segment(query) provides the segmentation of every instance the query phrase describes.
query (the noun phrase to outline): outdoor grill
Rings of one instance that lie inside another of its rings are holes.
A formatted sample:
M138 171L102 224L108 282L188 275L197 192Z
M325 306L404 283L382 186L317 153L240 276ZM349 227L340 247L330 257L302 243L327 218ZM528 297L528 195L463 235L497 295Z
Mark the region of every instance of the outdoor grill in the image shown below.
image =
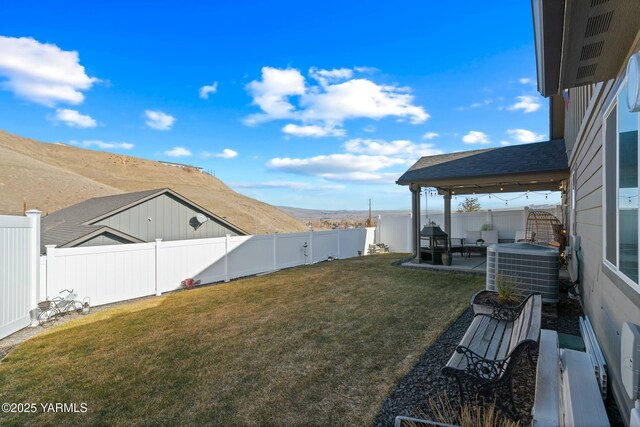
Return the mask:
M448 243L448 236L439 226L432 224L423 228L420 233L421 241L421 260L436 265L441 265L442 263L441 257L442 253L446 252Z

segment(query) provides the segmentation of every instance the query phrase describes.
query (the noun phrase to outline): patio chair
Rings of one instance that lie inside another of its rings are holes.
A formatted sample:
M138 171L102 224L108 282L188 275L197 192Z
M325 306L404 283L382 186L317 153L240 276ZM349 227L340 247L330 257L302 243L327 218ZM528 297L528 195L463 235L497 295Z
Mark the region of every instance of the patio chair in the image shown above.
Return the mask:
M482 232L480 231L466 231L464 242L465 245L476 245L477 241L481 239L482 239Z
M499 243L498 232L497 230L491 230L489 231L483 231L481 232L482 238L482 240L484 240L485 245L497 244Z
M465 252L465 239L463 238L450 238L449 241L449 250L452 254L456 252L460 253L462 257L463 256Z

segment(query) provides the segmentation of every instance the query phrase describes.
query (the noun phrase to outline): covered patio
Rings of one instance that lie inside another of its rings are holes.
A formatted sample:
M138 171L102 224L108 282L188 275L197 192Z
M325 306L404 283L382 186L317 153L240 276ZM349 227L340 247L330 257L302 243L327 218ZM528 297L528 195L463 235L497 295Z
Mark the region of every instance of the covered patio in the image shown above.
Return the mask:
M395 182L399 185L407 185L411 191L412 203L412 225L411 230L413 263L421 264L420 237L420 194L422 188L435 188L444 200L444 231L451 238L451 196L534 191L565 191L569 177L569 168L564 139L555 139L543 142L422 157Z

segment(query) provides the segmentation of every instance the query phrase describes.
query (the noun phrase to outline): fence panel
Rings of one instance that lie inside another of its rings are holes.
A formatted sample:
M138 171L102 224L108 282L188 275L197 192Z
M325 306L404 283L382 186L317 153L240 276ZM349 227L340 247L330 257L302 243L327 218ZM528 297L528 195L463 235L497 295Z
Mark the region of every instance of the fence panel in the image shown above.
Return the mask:
M343 259L346 258L356 257L360 255L365 255L366 253L364 248L365 244L367 230L364 228L357 228L355 229L339 230L340 246L340 252L339 257Z
M165 292L178 289L185 278L201 279L202 283L207 283L225 280L225 267L224 263L225 249L225 237L219 238L195 239L178 241L158 242L158 291Z
M330 230L326 231L313 232L312 241L312 262L318 262L326 260L330 257L338 258L338 230Z
M385 216L379 216L376 233L376 243L382 243L388 245L391 252L411 252L412 248L411 243L411 215L387 215Z
M526 219L524 210L513 210L511 211L493 211L493 221L494 229L498 230L499 239L514 239L517 231L525 231L524 225Z
M286 234L278 234L276 242L276 265L277 269L287 268L305 264L310 262L310 239L309 233L290 233Z
M266 272L274 270L274 259L273 255L274 245L274 235L258 235L256 236L235 236L229 238L229 246L234 249L229 249L228 258L228 275L229 279L252 275Z
M0 216L0 338L7 336L29 325L31 320L30 311L31 303L32 262L31 258L32 250L32 225L30 219L26 217Z
M105 246L52 249L47 252L47 291L49 297L55 297L64 289L73 289L81 300L86 297L90 297L92 305L101 305L155 294L156 284L156 266L155 243L142 243Z

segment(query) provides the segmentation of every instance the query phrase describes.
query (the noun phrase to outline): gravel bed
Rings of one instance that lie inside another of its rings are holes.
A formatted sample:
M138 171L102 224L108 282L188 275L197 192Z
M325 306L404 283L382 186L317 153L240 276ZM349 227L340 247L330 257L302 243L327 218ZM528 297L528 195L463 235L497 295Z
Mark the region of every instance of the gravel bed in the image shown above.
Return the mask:
M435 419L428 404L429 398L434 398L439 394L445 394L451 402L458 405L459 393L455 380L441 375L441 369L449 359L473 319L473 310L469 308L439 337L424 353L420 359L384 401L374 423L375 426L392 426L396 416L401 415ZM542 328L556 330L567 334L579 335L578 316L583 315L579 302L563 296L557 305L545 306L543 311ZM514 371L514 399L519 412L521 425L531 425L531 412L534 401L536 368L529 363L525 357ZM612 426L623 426L622 419L612 398L608 398L605 404Z

